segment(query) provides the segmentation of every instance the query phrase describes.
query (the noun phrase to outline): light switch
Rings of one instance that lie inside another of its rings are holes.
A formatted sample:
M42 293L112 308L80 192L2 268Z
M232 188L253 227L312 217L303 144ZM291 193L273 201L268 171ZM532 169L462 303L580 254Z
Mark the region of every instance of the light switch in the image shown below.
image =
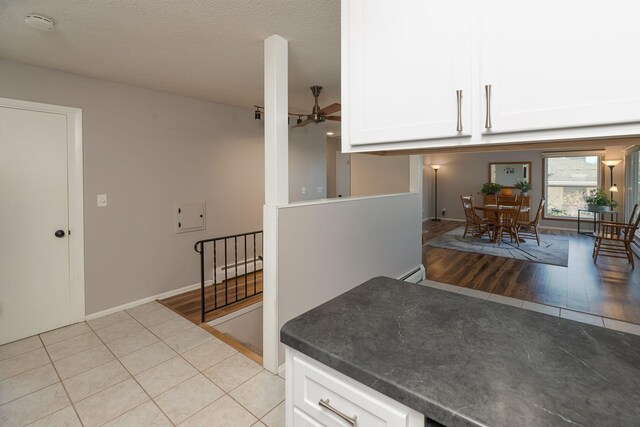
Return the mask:
M302 194L306 194L307 190L305 186L303 186L302 189Z
M317 192L320 193L322 193L323 189L323 188L322 186L318 186L317 188Z
M97 196L97 207L106 207L107 205L107 195L105 194L100 194L98 195Z

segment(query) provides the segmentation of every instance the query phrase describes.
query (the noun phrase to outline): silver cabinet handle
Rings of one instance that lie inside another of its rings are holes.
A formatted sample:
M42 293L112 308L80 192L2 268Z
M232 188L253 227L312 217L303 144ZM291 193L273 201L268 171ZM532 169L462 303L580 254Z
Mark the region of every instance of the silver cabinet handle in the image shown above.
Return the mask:
M491 129L492 127L491 114L491 92L492 86L490 85L485 85L486 107L486 111L485 128L487 129Z
M332 412L350 424L350 425L355 426L357 421L357 415L350 417L341 412L330 405L330 400L328 399L321 399L318 403L321 407L325 408Z
M461 109L462 105L462 96L463 98L462 90L456 90L457 104L457 124L456 128L457 132L462 132L463 130L462 117L462 113Z

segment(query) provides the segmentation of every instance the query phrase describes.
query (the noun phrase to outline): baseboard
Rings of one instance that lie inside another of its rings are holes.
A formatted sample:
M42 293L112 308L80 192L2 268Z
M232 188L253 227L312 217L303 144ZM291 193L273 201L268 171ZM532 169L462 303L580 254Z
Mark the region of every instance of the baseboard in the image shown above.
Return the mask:
M278 367L277 372L280 377L284 377L285 376L286 368L286 363L284 363Z
M553 230L566 231L577 232L577 228L558 227L548 226L540 226L538 227L542 230L548 229L546 230Z
M440 217L438 218L442 221L449 221L460 222L464 222L467 220L463 219L451 218ZM429 217L422 220L423 223L429 221L433 219L433 217Z
M213 320L206 323L211 326L215 327L220 324L228 321L259 308L263 306L263 300L256 303L233 312L229 314Z
M91 320L97 318L133 307L152 301L166 298L200 288L201 284L197 282L197 284L187 286L155 295L147 297L127 303L91 314L85 316L85 320ZM204 285L211 285L213 281L207 280Z

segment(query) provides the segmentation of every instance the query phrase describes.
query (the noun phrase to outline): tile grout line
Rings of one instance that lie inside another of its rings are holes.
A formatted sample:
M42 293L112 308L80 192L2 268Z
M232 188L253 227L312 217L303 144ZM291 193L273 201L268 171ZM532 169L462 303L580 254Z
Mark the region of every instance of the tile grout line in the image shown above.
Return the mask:
M130 376L130 377L142 390L146 394L149 399L167 419L174 427L175 425L163 410L157 404L151 395L147 391L138 381L135 377L113 352L102 339L98 335L98 337L103 343L122 367L123 367ZM125 414L138 407L148 402L148 400L127 411L112 418L101 424L102 425L106 424ZM108 389L129 379L129 378L124 380L107 388ZM145 330L149 330L145 326L141 324ZM128 313L135 321L138 320L134 318ZM91 396L97 395L96 393ZM149 332L153 334L150 330Z
M72 400L64 383L53 361L45 344L40 335L38 335L42 343L46 353L57 376L62 387L65 392L71 408L73 409L76 416L81 425L84 426L84 424L81 419ZM34 421L34 423L51 415L49 414L43 417L38 420Z

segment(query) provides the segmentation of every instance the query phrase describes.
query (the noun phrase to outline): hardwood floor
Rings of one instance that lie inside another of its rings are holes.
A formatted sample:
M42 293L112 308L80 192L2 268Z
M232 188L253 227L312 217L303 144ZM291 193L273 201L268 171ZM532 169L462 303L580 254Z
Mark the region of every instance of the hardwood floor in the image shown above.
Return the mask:
M208 322L255 303L262 301L262 293L255 294L262 291L263 282L262 277L262 271L258 271L255 276L255 281L253 273L247 275L247 282L245 287L244 276L227 280L229 284L226 294L227 301L231 304L213 312L207 313L205 320ZM191 321L196 324L200 324L201 317L201 289L191 291L161 300L159 301ZM214 287L210 285L205 287L206 310L214 308ZM224 281L216 286L216 297L219 306L225 303L225 290ZM252 296L243 300L245 293ZM236 300L236 287L238 291Z
M640 323L640 268L632 269L626 260L601 257L595 265L591 257L594 241L592 237L564 231L543 230L543 233L566 235L569 240L569 258L568 267L563 267L438 248L427 247L425 243L430 239L464 225L464 223L444 220L439 222L427 221L423 222L423 260L427 273L427 279L539 303L588 313L628 322Z

